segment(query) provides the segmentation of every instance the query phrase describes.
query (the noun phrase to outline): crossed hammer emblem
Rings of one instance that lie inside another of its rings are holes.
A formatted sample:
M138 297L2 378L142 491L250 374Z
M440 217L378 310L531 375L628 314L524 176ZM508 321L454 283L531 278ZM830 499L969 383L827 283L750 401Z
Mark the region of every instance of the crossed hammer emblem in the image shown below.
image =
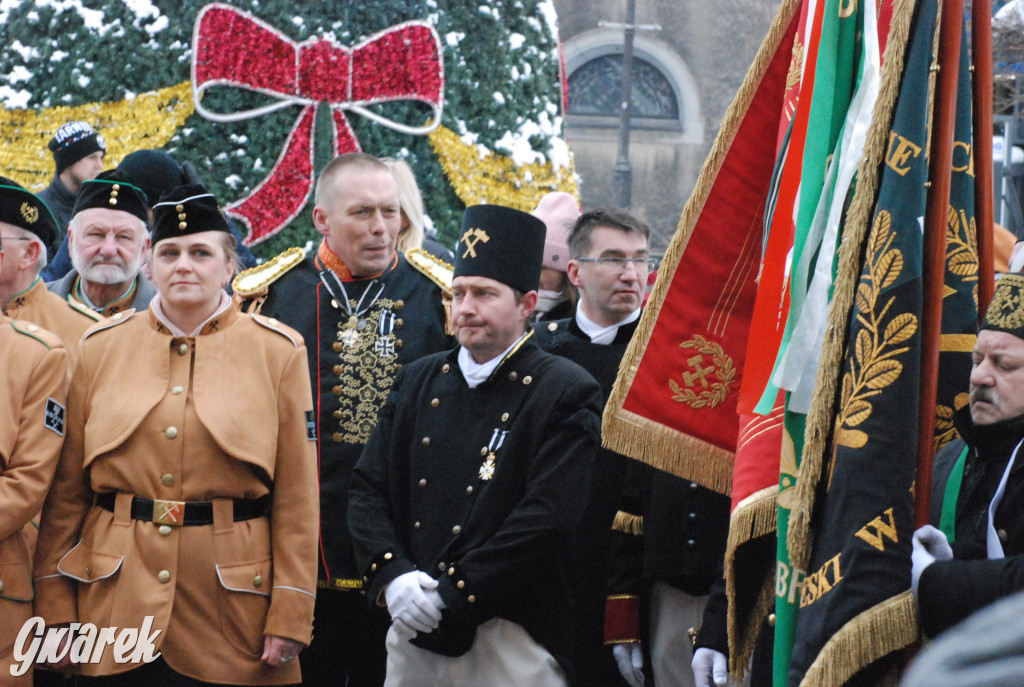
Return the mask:
M462 256L463 258L470 257L474 258L477 257L475 249L476 244L480 242L489 242L489 237L485 230L474 228L466 231L459 241L465 243L467 247Z

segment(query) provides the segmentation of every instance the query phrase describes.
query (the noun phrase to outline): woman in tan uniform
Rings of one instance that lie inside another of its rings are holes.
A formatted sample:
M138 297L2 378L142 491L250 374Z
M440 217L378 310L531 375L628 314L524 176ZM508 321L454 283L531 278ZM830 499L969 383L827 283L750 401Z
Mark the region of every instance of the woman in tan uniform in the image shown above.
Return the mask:
M275 320L238 313L223 288L233 276L233 240L213 198L201 185L190 185L171 191L169 199L156 205L151 258L153 280L159 291L148 311L119 314L93 327L84 337L69 399L68 434L53 487L47 500L36 559L37 614L51 625L76 622L103 628L148 628L160 657L146 664L138 651L135 663L119 662L113 645L85 660L73 650L62 661L105 684L191 685L204 683L249 685L298 683L301 678L296 653L310 641L316 578L318 504L312 400L302 337Z

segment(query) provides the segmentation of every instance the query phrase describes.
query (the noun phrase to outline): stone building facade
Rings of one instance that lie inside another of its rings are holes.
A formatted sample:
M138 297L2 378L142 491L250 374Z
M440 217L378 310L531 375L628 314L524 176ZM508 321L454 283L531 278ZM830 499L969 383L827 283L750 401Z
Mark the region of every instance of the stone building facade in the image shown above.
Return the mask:
M763 0L636 0L636 24L660 27L637 30L634 43L633 119L630 141L632 176L631 211L648 222L652 229L652 253L663 252L678 224L679 216L717 134L723 116L738 89L778 9L778 2ZM600 24L625 22L626 0L555 0L569 86L569 105L566 133L580 178L581 199L585 210L611 202L612 169L618 157L619 121L618 110L624 30Z

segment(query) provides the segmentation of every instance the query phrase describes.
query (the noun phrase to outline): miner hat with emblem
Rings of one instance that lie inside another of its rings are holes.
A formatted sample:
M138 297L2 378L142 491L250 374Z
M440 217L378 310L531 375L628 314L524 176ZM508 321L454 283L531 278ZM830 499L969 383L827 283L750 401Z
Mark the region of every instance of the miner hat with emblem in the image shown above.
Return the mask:
M166 192L154 207L154 226L151 240L154 245L164 239L208 231L219 231L230 232L230 228L219 208L215 197L201 184L194 183L179 186Z
M148 203L145 193L117 169L101 172L95 179L82 181L73 211L73 216L87 209L99 208L122 211L133 215L148 224Z
M40 198L12 180L0 176L0 221L30 231L40 238L45 245L51 245L55 240L58 233L57 223L48 207Z
M477 205L468 207L465 211L456 252L453 278L464 276L478 276L494 279L524 293L538 288L545 243L546 231L545 225L540 219L521 211L497 205Z
M998 281L991 301L980 329L985 329L1006 332L1020 338L1024 339L1024 275L1018 274L1005 274Z

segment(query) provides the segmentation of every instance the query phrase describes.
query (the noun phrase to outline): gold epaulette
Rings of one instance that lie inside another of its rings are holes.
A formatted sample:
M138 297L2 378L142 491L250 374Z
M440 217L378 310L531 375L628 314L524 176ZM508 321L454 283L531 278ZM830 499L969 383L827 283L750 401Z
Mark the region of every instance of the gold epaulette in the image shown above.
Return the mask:
M103 318L96 324L87 329L82 338L85 339L101 331L104 331L127 321L136 313L135 309L130 309L113 314L109 317Z
M45 345L47 349L51 349L62 346L61 340L58 336L47 330L33 323L24 320L12 319L10 321L12 328L19 333L34 339Z
M296 246L288 249L266 262L243 271L236 276L232 283L233 292L238 296L244 299L253 298L266 294L270 285L302 261L305 257L304 251Z
M407 261L414 267L442 289L447 296L451 294L453 275L454 270L453 266L420 248L411 248L404 253Z

